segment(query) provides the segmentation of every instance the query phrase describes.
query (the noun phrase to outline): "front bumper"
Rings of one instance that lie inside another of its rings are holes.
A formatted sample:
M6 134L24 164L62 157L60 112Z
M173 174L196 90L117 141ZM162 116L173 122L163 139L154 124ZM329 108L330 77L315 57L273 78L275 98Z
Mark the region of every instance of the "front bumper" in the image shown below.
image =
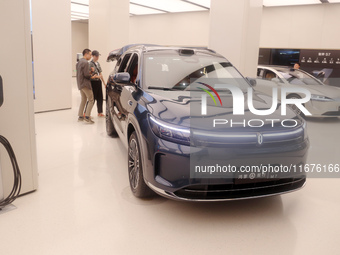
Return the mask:
M279 181L265 182L261 183L261 182L251 185L236 185L232 184L220 185L202 185L198 186L194 185L185 187L175 192L171 192L164 190L152 185L151 183L148 183L149 187L153 190L158 194L167 198L184 201L221 201L236 200L258 198L284 194L295 191L301 189L305 185L306 177L299 177L301 178L287 179L282 179Z
M213 155L215 150L221 150L221 148L200 148L177 144L158 138L151 131L148 138L144 140L147 153L144 175L147 185L157 193L168 198L179 200L204 201L218 201L238 199L243 199L268 196L281 194L293 191L301 188L305 183L306 177L304 173L299 173L282 178L255 181L248 183L238 183L236 174L230 175L220 178L196 178L191 175L190 170L191 165L190 156L193 152ZM264 164L275 165L279 164L292 165L304 165L306 161L309 147L309 140L307 139L302 142L296 144L265 148L248 148L234 146L229 148L223 148L223 152L226 156L225 163L237 166L244 165L257 165Z
M306 106L307 110L313 115L307 117L340 117L340 99L335 99L334 101L330 101L322 102L324 101L310 100L307 104L306 102Z

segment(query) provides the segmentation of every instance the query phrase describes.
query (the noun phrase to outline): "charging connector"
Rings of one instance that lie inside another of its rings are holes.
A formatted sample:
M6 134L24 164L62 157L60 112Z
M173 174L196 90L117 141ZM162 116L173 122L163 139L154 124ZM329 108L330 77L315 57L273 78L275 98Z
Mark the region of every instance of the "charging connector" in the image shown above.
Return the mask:
M14 180L13 187L9 195L5 198L1 200L0 201L0 209L5 206L11 204L19 195L21 188L21 181L22 183L20 170L17 162L15 154L8 140L4 137L0 135L0 142L5 148L9 156L13 168Z
M0 108L2 105L4 100L3 93L3 84L1 74L0 77Z
M0 152L0 201L2 201L4 197L3 186L2 176L1 165L1 150Z

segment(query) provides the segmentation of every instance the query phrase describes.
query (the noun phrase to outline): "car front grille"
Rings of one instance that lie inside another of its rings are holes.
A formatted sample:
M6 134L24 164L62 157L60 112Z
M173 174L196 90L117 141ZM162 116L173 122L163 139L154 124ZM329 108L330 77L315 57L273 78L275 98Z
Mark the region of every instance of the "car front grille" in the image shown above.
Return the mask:
M307 178L303 177L298 178L286 178L267 181L260 180L257 182L252 183L217 185L194 185L186 187L175 192L174 193L177 197L186 199L199 200L216 200L237 199L258 197L283 193L295 190L301 188L304 184Z
M227 146L233 147L236 145L239 147L245 146L245 147L249 146L258 147L258 146L265 147L275 147L279 146L288 145L298 144L302 142L304 138L304 128L298 126L298 128L286 130L271 132L268 131L264 132L251 132L245 133L241 132L235 133L231 132L229 133L225 132L221 134L217 133L212 135L205 131L194 131L192 136L193 142L195 146L217 146L215 147L223 146L223 147Z

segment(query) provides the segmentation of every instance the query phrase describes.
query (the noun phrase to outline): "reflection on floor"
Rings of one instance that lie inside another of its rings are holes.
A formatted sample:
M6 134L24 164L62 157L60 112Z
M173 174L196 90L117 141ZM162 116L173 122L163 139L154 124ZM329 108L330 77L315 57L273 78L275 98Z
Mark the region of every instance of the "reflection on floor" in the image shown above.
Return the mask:
M17 209L0 215L0 253L8 255L15 254L50 255L83 254L234 254L288 255L295 254L340 254L339 242L340 230L340 179L309 179L307 185L300 191L281 196L262 199L214 203L188 203L172 201L156 196L152 199L142 200L134 198L129 189L127 170L126 150L120 140L107 137L105 131L105 119L94 117L95 125L88 125L77 122L77 109L79 101L79 95L74 85L73 109L69 110L39 114L36 115L36 125L39 171L39 191L17 199L14 203ZM340 163L340 118L327 120L308 120L308 129L312 145L309 156L309 163ZM96 116L95 108L91 115Z

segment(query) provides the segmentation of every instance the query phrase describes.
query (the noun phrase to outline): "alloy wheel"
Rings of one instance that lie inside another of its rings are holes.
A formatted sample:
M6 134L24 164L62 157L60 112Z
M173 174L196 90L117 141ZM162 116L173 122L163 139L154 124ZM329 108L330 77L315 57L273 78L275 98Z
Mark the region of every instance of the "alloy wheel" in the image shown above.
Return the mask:
M129 172L129 176L130 182L132 189L136 189L138 187L139 179L140 166L139 151L137 142L135 139L131 139L129 146L129 153L128 151L129 157L128 164Z

